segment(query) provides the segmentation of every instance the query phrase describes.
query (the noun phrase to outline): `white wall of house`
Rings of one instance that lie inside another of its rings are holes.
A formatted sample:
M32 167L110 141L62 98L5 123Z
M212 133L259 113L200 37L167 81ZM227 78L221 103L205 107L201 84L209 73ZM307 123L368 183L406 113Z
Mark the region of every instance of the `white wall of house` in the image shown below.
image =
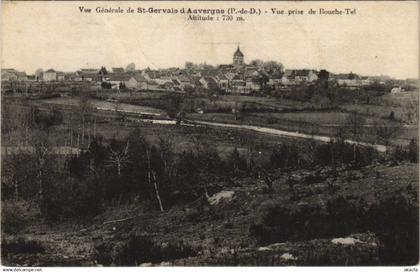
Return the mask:
M53 81L57 80L57 73L55 72L44 72L43 75L43 80L46 81Z

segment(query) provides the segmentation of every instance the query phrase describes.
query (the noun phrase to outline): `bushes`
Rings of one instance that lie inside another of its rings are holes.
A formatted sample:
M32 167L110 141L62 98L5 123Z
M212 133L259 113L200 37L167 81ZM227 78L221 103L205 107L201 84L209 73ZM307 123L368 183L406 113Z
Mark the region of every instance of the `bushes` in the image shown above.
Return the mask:
M44 217L50 221L62 221L68 219L84 220L96 215L100 210L102 204L97 193L96 187L92 179L79 180L72 178L67 178L63 177L62 179L55 180L55 182L50 182L43 205L45 210Z
M182 241L165 243L159 244L152 240L150 237L142 235L136 235L132 234L124 244L114 247L112 243L102 242L95 246L97 262L104 265L109 265L113 264L119 266L133 266L148 262L155 263L159 263L163 261L167 261L184 258L197 255L197 250L186 244Z
M14 203L10 203L2 202L1 213L1 224L2 232L10 234L16 234L20 232L25 226L27 222L26 221L24 215L24 210L21 206Z
M1 246L2 252L2 256L4 256L10 253L17 254L25 254L43 253L45 250L44 246L42 245L40 241L34 240L28 240L22 237L18 237L18 238L10 240L2 240Z
M415 265L418 261L418 245L419 241L418 226L418 192L412 189L406 194L393 192L388 195L382 195L378 201L369 205L362 199L358 201L346 199L340 196L329 199L325 207L320 206L294 205L287 206L275 203L271 203L263 208L260 222L250 226L250 235L256 237L260 244L268 244L287 241L305 240L317 238L338 237L346 236L353 233L373 231L378 237L382 244L379 254L383 264L392 265Z
M297 146L293 144L284 144L278 145L273 148L268 167L271 168L306 168L318 165L324 166L329 165L333 165L337 166L341 164L347 164L352 163L356 166L360 167L371 163L380 156L378 154L373 148L349 144L342 141L333 141L327 144L311 142Z
M394 161L408 161L412 163L418 163L418 144L417 140L413 139L412 139L408 145L406 147L400 146L395 147L393 151L392 151L390 155L390 159Z
M381 260L388 265L414 265L418 263L419 251L419 235L418 192L413 190L408 194L398 193L387 196L382 199L372 207L368 214L369 218L367 222L370 229L376 233L383 244L379 252Z

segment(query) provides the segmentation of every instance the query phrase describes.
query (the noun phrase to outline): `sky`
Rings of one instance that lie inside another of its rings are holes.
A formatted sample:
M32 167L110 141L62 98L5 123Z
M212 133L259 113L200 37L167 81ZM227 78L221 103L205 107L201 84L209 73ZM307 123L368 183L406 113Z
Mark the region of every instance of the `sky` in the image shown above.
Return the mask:
M138 69L151 68L183 67L186 61L213 64L226 64L232 62L232 55L239 43L247 63L254 59L273 60L280 62L288 69L308 68L313 69L326 69L335 73L345 73L352 72L364 75L388 75L398 78L417 78L419 70L419 10L417 1L394 2L225 2L108 2L2 2L1 42L2 68L13 68L31 73L40 68L45 70L51 68L62 71L74 71L81 68L114 67L124 67L133 61ZM93 9L98 7L113 8L167 8L172 7L215 8L230 7L259 8L270 12L259 16L244 16L245 21L222 22L188 21L186 15L104 14L95 13L84 14L79 11L80 6ZM356 15L339 16L335 15L271 15L271 8L286 10L331 9L356 8Z

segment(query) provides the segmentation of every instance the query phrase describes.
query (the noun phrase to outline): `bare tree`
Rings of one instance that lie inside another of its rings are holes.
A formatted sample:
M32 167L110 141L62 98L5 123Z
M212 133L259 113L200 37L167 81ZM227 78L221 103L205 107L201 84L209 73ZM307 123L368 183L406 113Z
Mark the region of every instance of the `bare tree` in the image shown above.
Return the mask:
M36 174L36 178L38 183L38 200L41 206L41 213L44 213L43 205L45 198L44 188L44 184L51 174L52 168L53 159L51 157L51 147L50 142L49 135L46 131L36 130L32 135L31 141L31 145L33 149L34 161L34 169Z
M155 194L156 199L158 202L160 211L163 212L164 210L160 195L158 188L157 183L156 171L151 167L151 159L152 147L149 148L151 149L146 148L146 153L148 169L147 174L149 186L153 186Z
M81 135L78 134L78 145L80 144L79 140L79 136L81 136L81 142L82 146L84 142L86 124L90 117L92 113L93 108L89 100L86 96L81 96L79 100L78 107L78 115L81 127Z
M121 176L121 171L122 169L129 161L128 151L129 147L129 141L127 141L125 147L121 150L115 150L112 148L110 148L110 153L109 157L108 162L110 166L115 166L117 170L117 175L119 179Z
M172 172L170 168L170 163L172 162L174 154L173 153L174 144L173 143L169 138L165 137L159 136L159 144L160 156L164 166L164 170L167 175L171 177Z
M355 113L357 112L352 112L347 118L345 124L345 135L346 135L350 138L356 142L353 145L353 159L355 163L357 159L356 157L357 153L357 151L356 153L358 142L363 138L363 134L365 130L364 127L366 120L364 117L359 114Z
M406 103L404 109L405 109L405 113L408 122L414 124L418 124L419 120L419 103L418 94L414 94L416 95L412 95L408 101L408 103Z
M30 157L25 150L19 150L17 153L13 153L6 157L4 155L2 158L2 178L5 184L11 184L14 188L14 195L15 201L18 201L20 197L20 188L22 184L26 181L28 176L32 176L27 172L33 170L28 168L29 164L26 164L30 161Z

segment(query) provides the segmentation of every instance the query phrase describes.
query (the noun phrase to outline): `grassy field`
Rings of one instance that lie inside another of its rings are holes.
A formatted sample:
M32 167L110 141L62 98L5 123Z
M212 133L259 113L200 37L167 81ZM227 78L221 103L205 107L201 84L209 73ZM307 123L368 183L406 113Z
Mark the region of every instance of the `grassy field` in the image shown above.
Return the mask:
M100 90L99 95L105 98L110 99L122 99L126 98L141 99L154 99L159 98L168 94L168 92L148 91L131 91L133 92L127 91L107 90Z
M277 113L251 113L239 114L240 118L236 121L233 113L217 113L197 114L199 113L188 114L187 117L192 119L228 123L251 125L266 127L270 127L290 131L294 131L311 134L331 136L335 136L344 125L350 113L342 112L309 112ZM392 140L393 143L399 145L406 145L412 139L417 137L417 126L402 126L399 132ZM366 117L366 132L361 139L368 142L375 142L375 138L371 131L373 122L383 119L376 117ZM401 124L395 121L383 120L391 126L397 125L400 126Z
M118 103L99 100L95 100L91 99L90 102L94 108L98 108L106 110L117 110L115 109L136 113L142 113L140 112L164 115L164 112L160 110L155 108L142 106L134 105L123 103ZM46 99L38 100L39 102L54 105L77 106L79 102L79 98L65 97L60 97L58 98Z
M417 124L407 125L407 107L403 107L414 100L418 102L418 97L414 92L379 97L370 104L344 104L335 109L322 109L309 102L302 102L279 98L271 97L242 96L226 95L213 98L197 97L184 98L182 108L188 108L187 118L210 121L229 123L255 125L319 135L333 136L338 133L338 129L344 125L350 114L355 112L365 118L367 133L361 137L364 141L373 142L375 141L369 127L376 122L384 122L392 126L402 126L399 132L391 142L398 145L405 145L412 139L417 137ZM113 111L117 108L124 111L156 114L157 118L166 118L165 110L147 106L141 106L141 101L167 99L167 93L153 92L123 92L117 93L113 90L101 92L104 97L120 99L134 97L137 105L118 103L96 99L91 101L93 107ZM45 105L60 105L66 107L75 107L79 102L78 98L66 97L36 100L32 102ZM120 133L110 126L102 129L101 133L110 136ZM247 109L239 114L238 121L232 112L237 103L240 110ZM113 113L104 111L95 113L112 119ZM194 113L197 108L204 109L204 114ZM389 120L390 112L394 112L394 120ZM121 124L112 124L112 126L121 126Z

